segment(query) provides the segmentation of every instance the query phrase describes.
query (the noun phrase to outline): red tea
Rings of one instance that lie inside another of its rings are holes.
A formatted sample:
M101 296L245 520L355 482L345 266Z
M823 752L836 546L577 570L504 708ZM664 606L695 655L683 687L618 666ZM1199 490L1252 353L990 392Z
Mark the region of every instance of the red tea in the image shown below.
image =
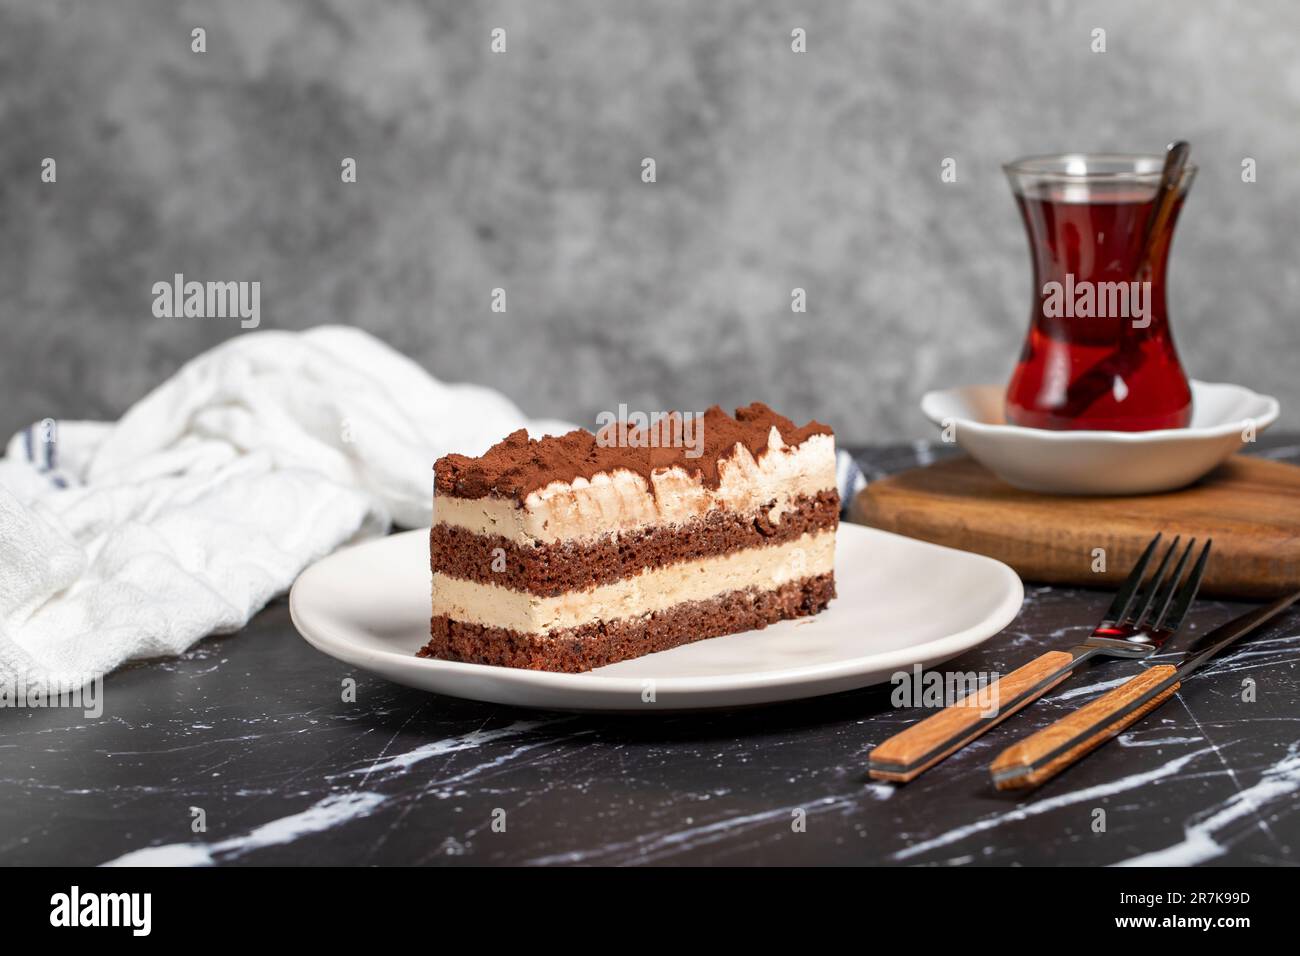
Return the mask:
M1154 213L1155 184L1039 183L1017 191L1016 198L1028 235L1033 263L1035 298L1029 331L1006 395L1006 416L1015 425L1052 429L1088 429L1133 431L1185 427L1191 421L1191 391L1171 337L1166 309L1165 274L1172 233L1186 192L1180 194L1161 234L1152 236L1149 257L1142 256L1147 227Z

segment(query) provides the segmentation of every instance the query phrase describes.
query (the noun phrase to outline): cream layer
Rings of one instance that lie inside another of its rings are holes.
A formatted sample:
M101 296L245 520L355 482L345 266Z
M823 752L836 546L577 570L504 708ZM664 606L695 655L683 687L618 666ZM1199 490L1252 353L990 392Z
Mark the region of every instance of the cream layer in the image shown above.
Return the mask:
M610 620L642 616L683 602L707 600L731 591L749 588L771 589L792 581L833 571L835 531L823 530L780 545L750 548L721 556L683 562L645 570L638 575L586 590L570 592L554 597L542 597L498 586L433 574L432 614L463 622L533 634L575 627L597 620Z
M796 447L786 446L776 428L770 431L768 449L756 459L743 444L719 464L719 487L707 488L700 478L677 466L654 471L649 482L637 473L622 469L568 482L555 482L526 496L521 508L512 500L488 497L472 499L438 495L434 501L434 521L465 528L477 534L499 535L521 545L587 538L662 524L680 524L718 508L747 514L767 510L769 519L776 523L795 498L836 489L836 465L833 435L812 435Z

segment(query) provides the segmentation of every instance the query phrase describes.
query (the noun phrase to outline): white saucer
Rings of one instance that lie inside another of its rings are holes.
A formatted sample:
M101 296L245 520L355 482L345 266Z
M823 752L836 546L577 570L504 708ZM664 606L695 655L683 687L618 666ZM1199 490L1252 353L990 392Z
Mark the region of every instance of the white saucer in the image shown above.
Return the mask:
M983 465L1010 484L1023 489L1052 494L1101 495L1130 495L1175 490L1198 480L1240 448L1251 428L1256 436L1279 418L1279 401L1237 385L1192 381L1193 419L1188 428L1138 432L1102 431L1058 431L1006 425L1004 414L1004 386L976 385L926 393L920 404L925 415L942 429L951 425L955 442Z
M947 660L989 639L1014 619L1024 598L1020 580L1009 567L992 559L859 526L841 524L837 537L836 560L837 597L823 614L748 632L711 639L578 674L553 673L417 658L413 654L429 639L430 579L427 530L402 533L339 551L305 570L292 588L289 605L295 626L314 648L347 663L405 685L438 693L501 704L562 710L658 713L786 701L849 690L888 680L893 673Z

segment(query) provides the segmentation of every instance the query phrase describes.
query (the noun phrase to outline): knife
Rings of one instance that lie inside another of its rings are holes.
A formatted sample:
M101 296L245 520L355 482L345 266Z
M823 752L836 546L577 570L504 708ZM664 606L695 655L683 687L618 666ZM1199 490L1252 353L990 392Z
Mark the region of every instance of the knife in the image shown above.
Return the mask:
M1094 701L1002 751L989 767L997 789L1022 789L1041 784L1107 741L1170 698L1188 676L1236 641L1276 617L1300 599L1299 590L1269 604L1246 613L1202 636L1186 652L1179 663L1153 666Z

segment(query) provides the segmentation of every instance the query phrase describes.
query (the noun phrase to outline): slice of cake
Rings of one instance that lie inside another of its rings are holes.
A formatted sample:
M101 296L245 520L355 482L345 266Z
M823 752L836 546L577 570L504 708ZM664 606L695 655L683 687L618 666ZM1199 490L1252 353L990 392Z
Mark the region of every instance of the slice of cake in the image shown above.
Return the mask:
M519 430L478 458L450 454L435 463L434 524L429 535L433 576L431 639L420 656L523 668L577 672L699 640L817 613L835 596L833 561L839 509L833 433L816 421L800 427L757 402L729 416L716 406L688 421L677 415L642 429L611 425L598 436L583 430L535 441ZM671 434L691 441L664 441Z

